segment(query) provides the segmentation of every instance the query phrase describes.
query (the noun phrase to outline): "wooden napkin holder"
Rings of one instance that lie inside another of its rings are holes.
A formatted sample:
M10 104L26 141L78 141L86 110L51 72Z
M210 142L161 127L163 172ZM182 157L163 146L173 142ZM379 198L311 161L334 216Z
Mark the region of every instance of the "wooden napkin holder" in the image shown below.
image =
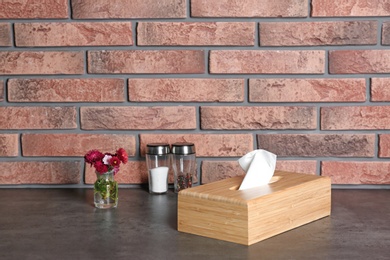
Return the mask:
M178 193L178 227L179 231L246 245L250 245L284 232L308 223L330 215L331 207L331 182L329 177L318 176L314 175L275 171L270 183L260 187L240 191L238 188L242 181L244 176L235 177L183 190Z

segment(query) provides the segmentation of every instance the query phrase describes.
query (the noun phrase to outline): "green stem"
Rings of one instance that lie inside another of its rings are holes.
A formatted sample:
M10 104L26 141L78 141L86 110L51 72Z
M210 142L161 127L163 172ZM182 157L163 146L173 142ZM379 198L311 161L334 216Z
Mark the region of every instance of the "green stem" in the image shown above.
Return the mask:
M116 181L104 178L100 178L95 182L94 187L94 192L96 193L100 193L101 197L106 200L106 199L110 198L115 201L117 200L118 188L117 182Z

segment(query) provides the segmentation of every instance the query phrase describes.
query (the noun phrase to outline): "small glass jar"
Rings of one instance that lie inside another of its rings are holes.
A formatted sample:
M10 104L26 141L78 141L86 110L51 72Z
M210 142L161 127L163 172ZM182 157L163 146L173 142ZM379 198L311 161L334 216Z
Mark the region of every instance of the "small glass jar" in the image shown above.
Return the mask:
M94 184L94 201L95 207L102 209L116 208L118 204L118 184L114 178L114 170L112 170L101 174L96 171L97 179Z
M173 143L172 146L172 166L174 173L174 190L177 194L181 190L192 187L193 179L195 174L196 162L196 158L195 147L193 143Z
M153 143L151 144L147 144L146 151L146 160L148 171L149 192L153 194L165 194L168 190L168 178L170 159L170 149L169 144L165 143Z

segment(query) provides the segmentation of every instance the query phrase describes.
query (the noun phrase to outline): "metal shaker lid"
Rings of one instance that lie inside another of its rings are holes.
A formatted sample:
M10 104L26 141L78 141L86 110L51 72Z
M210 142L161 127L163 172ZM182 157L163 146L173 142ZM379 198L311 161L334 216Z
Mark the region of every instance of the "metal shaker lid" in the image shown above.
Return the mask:
M170 149L169 144L165 143L149 143L151 144L147 144L146 150L146 154L157 155L163 155L168 154L170 153Z
M193 143L181 142L176 143L172 144L172 153L175 154L185 155L190 154L195 154L195 147Z

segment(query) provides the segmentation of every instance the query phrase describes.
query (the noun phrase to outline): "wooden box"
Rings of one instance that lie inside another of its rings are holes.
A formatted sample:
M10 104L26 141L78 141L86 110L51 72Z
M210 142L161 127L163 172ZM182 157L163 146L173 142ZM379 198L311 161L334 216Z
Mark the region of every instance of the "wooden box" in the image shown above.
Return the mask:
M184 232L246 245L250 245L313 221L330 215L331 205L331 183L330 178L313 175L276 171L269 184L256 188L241 191L237 189L242 182L243 176L236 177L191 188L180 191L178 195L178 230Z

